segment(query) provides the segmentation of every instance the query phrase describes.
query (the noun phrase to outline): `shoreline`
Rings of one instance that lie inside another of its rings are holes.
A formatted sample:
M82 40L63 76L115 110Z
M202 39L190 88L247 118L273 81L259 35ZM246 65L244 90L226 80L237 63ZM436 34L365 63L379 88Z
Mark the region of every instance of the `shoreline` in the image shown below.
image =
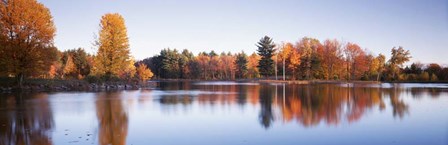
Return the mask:
M348 81L346 80L282 80L262 79L245 79L225 80L211 80L191 79L156 79L152 80L149 80L149 82L200 82L216 82L223 81L244 82L251 82L272 83L277 83L298 84L329 84L350 83L369 84L390 83L429 83L427 84L436 83L448 83L448 81L375 81L355 80Z
M156 87L158 82L217 82L221 81L242 82L267 83L282 83L296 85L326 84L343 84L347 83L366 84L396 83L417 83L434 84L439 83L444 84L448 84L447 81L400 81L367 81L357 80L353 81L339 80L278 80L256 79L246 79L224 80L210 80L188 79L160 79L148 80L145 85L140 84L136 83L124 82L93 83L89 83L84 80L62 80L40 79L36 79L34 80L28 80L26 84L21 88L13 86L11 82L0 82L0 93L27 92L69 92L73 91L92 92L110 91L129 90L147 89L151 88Z

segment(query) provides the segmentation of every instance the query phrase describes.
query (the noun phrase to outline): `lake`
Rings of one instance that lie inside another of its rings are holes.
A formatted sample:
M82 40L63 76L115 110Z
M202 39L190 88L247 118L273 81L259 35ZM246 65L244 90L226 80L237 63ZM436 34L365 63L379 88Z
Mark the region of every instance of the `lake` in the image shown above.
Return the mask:
M310 145L347 144L377 145L382 144L425 145L448 145L448 84L328 84L294 85L274 83L202 82L158 82L155 88L143 90L100 92L19 93L0 94L0 145L46 145L51 144L58 145L93 144L105 145L109 144L118 145L180 145L289 145L306 144Z

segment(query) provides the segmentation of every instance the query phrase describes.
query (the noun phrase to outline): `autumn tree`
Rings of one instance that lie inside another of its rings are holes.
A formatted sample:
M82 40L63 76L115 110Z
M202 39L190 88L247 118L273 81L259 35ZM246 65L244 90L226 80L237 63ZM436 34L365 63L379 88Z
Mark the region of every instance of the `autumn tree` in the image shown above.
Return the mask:
M52 63L55 58L47 54L54 54L53 40L56 31L50 11L42 4L34 0L5 0L0 2L0 67L2 67L0 74L5 74L8 76L14 76L16 79L19 87L21 87L24 79L34 73L48 72Z
M153 74L149 68L147 68L147 66L145 64L141 63L139 63L137 67L137 75L140 81L145 82L153 76Z
M131 57L126 66L124 66L124 68L119 72L118 76L122 79L127 80L125 81L130 81L135 77L136 71L135 62L134 58Z
M219 73L217 78L220 79L227 79L225 80L234 79L235 77L235 71L236 67L235 62L235 58L230 52L228 53L224 53L224 52L220 54L218 59L217 72Z
M385 63L385 56L382 54L380 54L376 57L372 58L371 63L370 61L369 71L372 78L375 77L375 80L378 81L380 80L380 77L383 71Z
M311 43L311 39L305 37L297 43L297 46L300 52L301 56L301 61L300 66L303 71L305 78L308 79L310 78L311 70L312 52Z
M248 78L258 78L260 77L260 73L258 67L259 66L258 63L260 61L261 57L255 53L252 53L248 58Z
M153 73L155 78L156 77L160 77L162 72L162 57L160 55L157 55L150 57L142 60L136 63L144 63Z
M194 65L193 64L194 58L194 54L188 50L186 49L184 49L181 54L180 59L180 64L179 62L180 68L180 72L181 70L180 77L181 78L185 79L188 78L192 78L194 74L195 70L192 70L190 66Z
M319 41L319 40L313 38L305 37L298 42L297 42L296 46L299 51L301 55L301 61L300 65L301 77L306 79L310 79L313 77L318 75L318 71L321 64L320 63L320 57L317 53L318 51L322 47Z
M439 75L442 70L442 68L439 64L435 63L430 63L424 71L428 72L429 74L429 75L433 76L431 75L435 75L439 76Z
M76 66L74 62L73 61L72 56L68 55L66 60L65 61L63 69L63 73L62 78L66 77L65 76L69 77L76 73Z
M94 67L95 74L103 76L104 75L108 80L110 77L119 76L123 72L127 69L130 63L129 44L125 22L124 18L120 14L116 13L108 13L103 16L100 23L99 40L96 42L99 48L97 54L95 58L95 69Z
M91 58L93 57L86 53L84 49L80 48L76 49L74 49L63 51L61 61L63 69L65 69L64 74L63 72L64 77L75 78L81 79L90 74L90 70L92 66L91 62L89 62L89 59L93 59ZM67 71L68 68L64 68L67 66L69 58L72 64L74 64L74 68L69 68L72 69L68 74Z
M236 74L237 78L245 78L247 74L248 70L247 65L248 61L247 60L247 55L243 52L236 54L236 62L235 60L236 67Z
M342 54L341 45L339 41L335 40L326 40L323 45L322 56L323 60L322 61L322 65L324 72L325 79L329 80L330 79L339 79L340 75L341 69L343 69L342 64Z
M282 44L282 46L280 50L279 55L282 61L282 66L283 80L285 80L286 76L286 63L288 59L289 61L290 55L293 50L294 49L292 44L290 43L285 43L287 44Z
M201 78L205 79L209 79L210 77L210 66L209 68L210 56L209 57L207 53L200 53L196 58L196 62L198 63L198 67L201 73L201 75L200 73Z
M360 46L354 43L350 43L350 41L345 47L344 51L345 51L346 58L347 64L347 70L348 74L347 79L352 80L359 79L364 72L367 71L368 67L367 66L367 57L365 53L361 48Z
M388 61L388 67L389 71L391 74L391 78L394 80L396 80L398 75L400 74L400 69L402 68L403 64L410 60L411 57L410 54L409 50L405 50L400 46L397 50L395 47L391 49L391 57Z
M273 74L274 72L274 62L272 59L273 54L274 56L275 51L274 46L275 48L275 45L270 37L266 36L260 39L260 40L257 44L258 49L257 50L259 56L260 54L261 58L258 65L258 66L260 73L262 76L267 77Z
M298 50L296 49L292 49L292 50L289 57L288 61L288 65L287 66L290 71L291 69L291 74L292 78L290 79L295 80L297 78L298 74L297 75L297 70L298 70L301 63L301 56Z

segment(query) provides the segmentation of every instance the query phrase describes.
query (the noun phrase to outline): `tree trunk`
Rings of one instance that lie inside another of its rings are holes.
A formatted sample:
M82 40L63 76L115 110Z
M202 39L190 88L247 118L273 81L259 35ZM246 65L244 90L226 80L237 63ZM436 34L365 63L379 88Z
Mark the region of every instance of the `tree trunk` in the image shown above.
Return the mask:
M23 83L24 75L23 73L19 73L16 77L17 81L16 79L18 87L21 89L23 87Z
M380 73L377 74L377 79L375 80L379 81L379 79Z
M283 59L283 81L285 81L285 59Z

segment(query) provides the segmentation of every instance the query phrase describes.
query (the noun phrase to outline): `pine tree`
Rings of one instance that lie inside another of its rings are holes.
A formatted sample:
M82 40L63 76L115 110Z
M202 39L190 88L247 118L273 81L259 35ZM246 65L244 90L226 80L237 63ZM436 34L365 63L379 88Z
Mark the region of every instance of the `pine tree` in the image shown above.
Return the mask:
M247 55L243 52L239 53L238 53L236 57L236 73L238 78L245 78L247 74L248 70L247 65L248 61L247 60Z
M259 40L257 47L258 47L257 51L261 58L258 65L259 71L262 76L267 77L273 74L274 74L274 62L272 59L273 54L274 56L275 51L274 46L275 48L275 45L270 37L266 36L265 36Z

